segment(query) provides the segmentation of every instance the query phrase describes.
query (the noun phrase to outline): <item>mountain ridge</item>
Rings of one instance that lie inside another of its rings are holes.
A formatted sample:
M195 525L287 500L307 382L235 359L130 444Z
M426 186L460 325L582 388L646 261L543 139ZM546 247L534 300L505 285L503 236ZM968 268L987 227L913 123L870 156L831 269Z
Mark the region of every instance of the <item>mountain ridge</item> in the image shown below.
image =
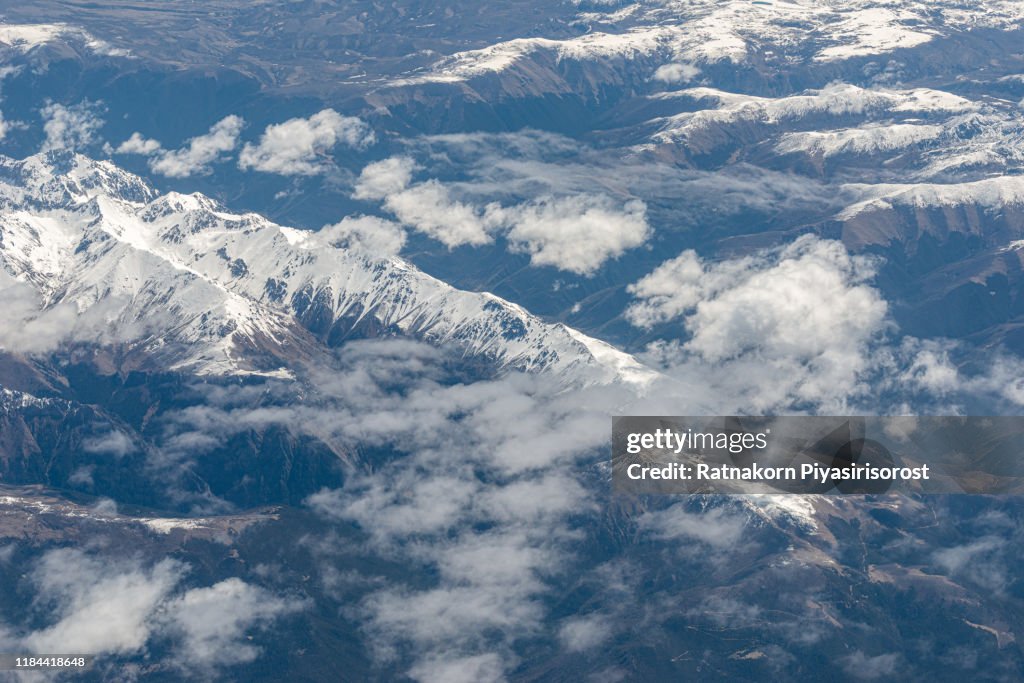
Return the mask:
M254 213L234 214L203 194L155 193L145 182L107 162L67 153L47 152L22 160L0 159L1 264L19 283L30 285L41 302L40 313L71 304L79 316L96 313L95 327L110 327L99 335L139 343L157 354L179 344L170 367L215 374L235 373L282 374L286 365L244 357L264 354L280 362L295 354L313 354L352 338L399 335L452 346L466 356L493 362L499 370L549 371L571 383L615 382L643 384L655 375L623 352L560 324L543 322L519 306L491 294L460 291L424 273L402 259L334 247L312 233L278 225ZM180 358L176 355L186 347L193 349Z

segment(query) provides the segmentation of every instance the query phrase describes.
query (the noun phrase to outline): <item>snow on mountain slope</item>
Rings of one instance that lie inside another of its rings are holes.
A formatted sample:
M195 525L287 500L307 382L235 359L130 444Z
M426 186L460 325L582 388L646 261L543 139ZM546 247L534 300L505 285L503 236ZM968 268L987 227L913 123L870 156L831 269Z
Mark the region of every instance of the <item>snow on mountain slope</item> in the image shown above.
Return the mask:
M884 150L896 150L939 137L943 132L943 126L916 124L876 124L863 127L820 132L802 132L785 134L775 149L782 154L797 152L819 154L826 158L845 153L863 154Z
M78 314L73 331L77 341L125 342L176 367L203 373L282 372L292 362L350 338L400 334L453 348L504 368L551 372L573 383L622 381L642 384L655 374L627 355L564 326L543 322L519 307L490 294L459 291L423 273L403 260L335 248L311 233L279 226L255 214L233 215L208 197L173 193L158 197L138 178L108 163L56 151L22 160L0 159L0 263L9 274L33 288L46 311L71 304Z
M762 158L771 151L776 156L769 163L779 163L778 155L803 155L817 161L844 156L833 165L817 166L822 174L849 172L852 166L869 160L881 181L940 182L981 180L997 173L1017 173L1024 165L1024 117L1016 103L990 96L973 99L936 89L864 88L846 83L834 83L826 87L777 98L751 96L703 86L647 96L646 101L660 116L647 119L638 130L636 149L691 156L744 147ZM678 108L679 113L663 113ZM850 156L864 157L853 161Z
M0 24L0 44L19 53L26 53L39 46L62 39L71 40L82 44L90 51L96 54L117 57L128 56L128 51L114 47L105 41L99 39L80 28L61 23L53 24Z
M848 220L862 213L902 206L917 208L930 208L972 205L989 210L996 210L1013 205L1024 206L1024 175L996 177L973 182L942 184L936 183L902 184L852 185L847 187L862 193L866 198L844 209L837 217L841 220Z
M979 28L1016 29L1024 17L1024 5L1006 0L982 0L967 6L957 0L940 0L928 4L887 0L862 0L840 3L824 0L732 0L658 0L613 7L608 11L587 11L579 13L576 23L588 30L580 36L557 40L540 37L519 37L479 49L454 53L392 85L429 82L453 82L507 70L542 52L557 60L592 61L610 58L653 59L701 64L750 62L755 54L769 61L830 62L888 53L925 44L939 37Z
M758 124L774 126L786 123L794 124L814 116L834 117L916 113L960 113L976 110L978 105L964 98L941 91L923 88L909 90L867 89L852 85L840 83L802 94L778 98L755 97L725 92L706 87L686 89L672 94L672 98L710 104L709 108L677 114L651 123L660 129L651 137L657 144L685 144L700 135L726 130L730 126L741 124ZM820 127L820 121L814 121L815 128Z
M870 7L865 9L853 9L840 15L841 17L833 26L829 37L834 41L834 45L820 49L814 57L819 61L835 61L854 57L887 53L902 48L909 48L931 41L935 33L931 27L920 29L925 23L925 14L918 9L912 10L900 8L894 10L884 7Z

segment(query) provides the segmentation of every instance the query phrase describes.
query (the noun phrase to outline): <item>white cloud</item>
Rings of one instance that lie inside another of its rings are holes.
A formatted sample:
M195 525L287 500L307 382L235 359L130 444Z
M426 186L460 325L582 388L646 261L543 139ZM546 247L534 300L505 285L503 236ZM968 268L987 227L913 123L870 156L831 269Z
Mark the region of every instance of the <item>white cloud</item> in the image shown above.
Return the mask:
M369 200L382 200L390 195L404 190L410 185L413 172L416 166L414 161L408 157L391 157L384 160L368 164L362 171L355 186L353 195L356 199Z
M705 264L691 251L669 261L629 288L640 301L629 309L628 318L637 325L646 326L684 316L684 323L693 335L687 346L712 362L733 357L753 349L761 349L771 356L814 357L861 345L881 330L888 309L876 290L865 283L875 274L871 260L850 255L841 243L804 236L782 250L715 264Z
M902 346L909 358L908 364L897 379L904 385L938 396L943 396L962 387L964 380L949 356L953 349L950 344L935 340L906 339Z
M2 112L0 112L0 140L3 140L15 125L13 122L9 121L3 116Z
M236 578L230 578L209 587L192 589L165 604L166 619L164 625L167 633L180 639L180 666L188 671L197 667L214 668L253 661L260 655L260 648L246 641L246 631L255 628L264 628L280 617L303 608L303 602L286 600Z
M357 149L365 148L376 140L368 125L359 118L343 116L332 109L326 109L307 118L294 118L282 123L268 126L263 133L257 145L246 144L239 157L239 167L244 170L249 169L283 175L316 175L331 167L331 161L325 157L327 152L338 144Z
M150 168L156 173L170 177L178 178L198 174L206 174L211 171L210 165L222 160L224 155L237 147L239 135L244 125L244 119L235 115L229 115L212 126L207 134L191 138L186 146L177 150L158 152L150 161ZM135 146L144 149L150 148L149 141L141 140Z
M580 652L593 649L605 643L612 635L612 630L607 622L607 618L597 615L575 618L566 621L559 630L559 637L565 649L571 652Z
M471 205L453 200L447 187L435 180L431 180L413 185L411 180L415 165L411 159L404 157L394 157L370 164L364 168L354 188L353 196L358 199L382 200L385 209L396 216L402 223L428 235L451 248L463 245L478 246L492 241L483 211Z
M936 562L948 572L955 573L977 563L977 556L1002 548L1006 542L996 537L986 537L965 545L942 549L935 551L933 555Z
M482 211L472 205L453 200L447 187L435 180L429 180L388 196L384 204L385 208L405 224L439 241L449 248L465 245L478 246L492 242L493 238L488 233L488 224Z
M506 233L513 251L530 253L532 265L553 267L581 274L591 274L605 262L644 242L650 232L646 219L646 206L635 199L620 206L604 195L580 194L563 197L543 197L531 202L505 207L492 203L481 206L455 199L449 187L435 179L413 184L414 161L406 157L394 157L368 165L362 172L355 186L353 196L358 199L382 201L382 206L404 224L441 242L450 248L465 245L479 246L493 242L493 234Z
M669 83L683 83L691 81L700 74L700 69L691 64L685 63L669 63L661 66L656 70L652 77L653 80Z
M635 296L638 301L627 310L626 316L634 325L646 328L678 318L695 307L703 298L706 285L703 281L705 276L705 266L694 250L687 250L678 256L663 263L651 273L628 287L628 291Z
M746 526L746 520L740 515L734 514L724 508L713 508L692 513L682 505L675 505L666 509L647 512L638 519L638 529L660 540L687 539L703 543L714 548L722 549L733 548L740 541Z
M994 594L1002 594L1012 581L1010 572L1003 557L1004 550L1009 542L1004 538L988 535L963 545L936 550L933 554L933 560L944 573L981 586Z
M94 142L98 131L102 127L103 121L98 114L96 105L87 101L71 106L67 106L57 103L51 103L39 109L44 121L44 132L46 136L41 151L47 151L60 149L77 150Z
M118 457L122 457L136 451L136 446L130 437L122 432L114 430L107 433L101 436L84 440L82 446L86 452L111 454Z
M491 653L464 657L456 656L435 658L417 663L409 672L410 677L423 683L494 683L505 680L501 658L495 654Z
M161 143L154 139L145 138L138 132L134 132L130 137L119 145L114 151L119 154L136 154L149 156L158 152L162 149Z
M671 338L650 344L641 358L705 397L708 414L725 415L803 410L834 415L883 411L936 413L949 416L974 411L1016 411L1024 402L1024 360L998 351L986 353L982 369L966 372L953 358L968 358L978 352L948 340L901 337L887 315L887 304L869 282L875 268L872 259L850 255L840 243L805 237L786 247L712 264L689 252L667 261L628 289L638 298L626 311L627 318L640 328L655 328ZM892 402L880 403L882 393ZM672 323L683 328L674 334Z
M136 652L145 645L154 627L152 618L159 606L183 578L184 566L172 560L165 560L147 569L132 560L113 565L74 549L59 549L48 552L41 560L35 576L38 592L48 599L57 601L58 619L52 625L33 632L23 638L24 645L34 652L78 652L95 654Z
M755 410L794 401L814 403L855 397L866 388L860 383L864 373L876 368L871 344L881 341L889 327L886 302L867 282L875 274L872 260L849 254L841 243L804 236L783 248L720 263L706 263L690 251L660 265L655 271L628 288L638 299L626 312L627 319L643 328L680 319L691 338L683 345L660 345L660 350L676 356L668 362L689 365L695 360L715 369L719 379L763 385ZM736 396L747 392L727 391L722 387L723 395Z
M721 400L756 406L771 389L763 381L805 380L798 367L759 368L773 363L757 357L733 369L691 353L685 370L695 370L694 384L663 380L641 399L622 387L593 387L571 392L558 391L550 378L518 375L467 384L453 383L441 369L444 357L435 349L406 341L357 342L340 349L339 366L311 373L316 404L253 409L252 392L241 389L208 390L206 405L182 410L179 426L213 435L217 440L259 424L277 424L342 445L355 444L400 454L371 471L354 474L340 489L322 491L306 500L310 507L328 520L357 526L364 534L367 552L410 568L411 581L387 572L359 577L369 592L354 606L374 655L419 680L497 679L516 667L515 643L547 631L552 622L549 602L564 586L564 576L580 569L579 545L593 527L586 523L599 508L591 481L604 482L599 470L609 414L660 414L689 411L720 386L731 395ZM637 539L694 549L701 557L725 555L757 544L746 542L752 515L717 511L699 515L680 506L639 516ZM621 629L625 614L611 597L594 606L604 617L593 613L556 624L563 647L581 650L596 647ZM719 599L706 604L716 619L746 623L764 619L756 607ZM773 269L797 255L772 252L758 256L756 271ZM624 567L617 582L595 571L593 581L602 585L628 583L631 572ZM800 400L799 385L786 384L781 395ZM629 596L629 586L607 589ZM720 383L724 366L732 383ZM721 292L740 285L721 284Z
M330 245L345 249L355 249L378 255L397 255L406 241L406 234L401 226L391 221L371 216L359 216L357 217L346 217L337 224L325 226L316 234L317 238Z
M47 551L38 562L30 578L39 597L38 604L52 610L49 625L20 633L10 629L4 634L7 648L15 645L28 651L131 655L143 652L151 640L169 638L182 653L179 666L192 673L254 660L260 653L260 648L249 641L248 631L267 628L277 618L304 608L305 602L282 598L234 577L211 586L182 590L189 566L168 558L149 566L134 558L66 548Z
M32 285L16 280L0 267L0 295L5 303L0 316L0 349L21 353L46 352L52 350L72 335L78 320L78 313L74 306L60 305L44 310L42 297Z
M642 245L650 233L646 217L646 207L643 202L633 200L620 207L606 196L585 194L559 198L548 197L530 203L498 211L499 215L512 226L506 235L515 250L531 254L531 263L538 266L553 266L562 270L584 275L592 274L609 259L618 257L627 250Z
M95 465L90 465L88 466L81 466L75 469L68 478L68 481L73 484L90 487L94 485L93 475L95 470Z
M882 679L891 680L897 676L897 672L902 658L899 653L889 653L872 656L866 654L860 650L855 650L854 652L840 659L846 673L853 678L864 680L877 680Z
M117 329L110 327L111 316L123 302L116 297L79 311L74 304L65 302L47 306L43 296L31 283L19 281L0 266L0 296L6 304L0 311L0 348L12 352L32 355L49 353L71 340L99 344L130 341L145 335L147 331L167 322L158 316L145 321L142 325L130 325Z
M380 658L390 658L399 648L412 650L409 674L419 680L484 680L501 676L513 660L511 642L536 630L545 618L544 597L572 554L566 546L575 536L570 520L595 508L570 465L597 448L605 440L606 414L588 403L613 401L618 392L604 396L604 389L567 394L554 391L553 380L516 374L499 380L450 385L435 374L441 360L436 351L415 343L391 341L353 344L342 352L342 366L315 376L316 393L328 402L305 409L295 406L280 414L259 413L234 400L220 412L209 407L182 416L184 425L218 434L262 418L319 434L337 443L386 444L409 455L349 481L341 490L325 491L311 497L308 504L327 518L357 523L367 535L370 548L414 566L430 567L438 581L425 585L391 581L372 592L361 604L371 642Z
M697 608L688 610L686 614L692 618L706 620L723 628L736 629L749 628L762 625L764 621L762 610L758 605L745 603L734 598L715 594L708 594Z

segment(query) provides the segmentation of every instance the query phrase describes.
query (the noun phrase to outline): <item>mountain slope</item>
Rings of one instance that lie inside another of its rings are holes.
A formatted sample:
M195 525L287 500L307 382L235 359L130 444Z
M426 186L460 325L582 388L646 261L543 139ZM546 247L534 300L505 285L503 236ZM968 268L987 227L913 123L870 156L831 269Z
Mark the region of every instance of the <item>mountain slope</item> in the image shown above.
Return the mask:
M159 197L138 178L109 164L66 153L46 153L20 161L0 159L0 264L22 286L29 285L43 314L74 307L65 335L78 342L126 343L174 369L188 368L199 373L284 372L289 363L358 337L400 335L440 344L503 369L551 372L570 382L644 381L653 374L627 355L562 325L545 323L518 306L490 294L463 292L423 273L401 259L335 248L312 233L279 226L255 214L234 215L206 196L172 193Z

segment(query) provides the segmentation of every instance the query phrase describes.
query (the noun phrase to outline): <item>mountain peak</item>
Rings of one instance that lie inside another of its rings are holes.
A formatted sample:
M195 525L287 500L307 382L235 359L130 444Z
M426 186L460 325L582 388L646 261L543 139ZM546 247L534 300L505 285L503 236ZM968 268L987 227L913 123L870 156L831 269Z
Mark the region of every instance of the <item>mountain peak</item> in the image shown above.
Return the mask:
M348 340L370 336L402 336L450 346L502 369L550 372L571 383L614 382L645 383L655 375L630 356L562 325L543 322L521 307L491 294L460 291L397 258L334 247L313 233L280 226L256 214L234 214L204 194L157 194L141 179L109 163L70 153L47 152L22 160L0 159L0 194L9 209L0 220L0 262L11 275L35 288L45 310L71 305L84 317L99 316L92 325L68 330L78 342L113 338L145 352L146 357L161 357L173 368L213 374L256 372L279 374L295 361L317 355Z

